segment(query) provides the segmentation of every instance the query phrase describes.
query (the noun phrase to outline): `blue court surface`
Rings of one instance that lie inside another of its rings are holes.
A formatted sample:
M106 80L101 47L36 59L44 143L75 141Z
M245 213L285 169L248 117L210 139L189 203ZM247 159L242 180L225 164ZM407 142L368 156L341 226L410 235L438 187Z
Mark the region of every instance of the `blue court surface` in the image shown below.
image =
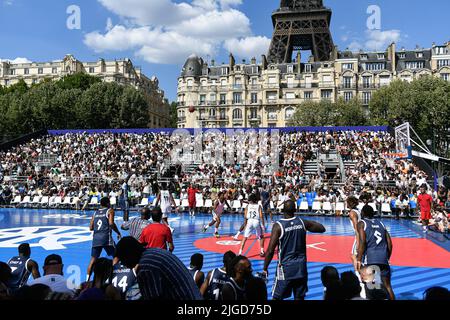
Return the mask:
M85 281L86 268L90 258L91 241L92 237L88 227L92 212L82 212L56 210L0 209L0 261L6 261L17 253L17 246L25 241L32 245L32 257L41 267L46 256L52 253L60 254L63 258L65 274L72 277L75 281ZM420 226L410 221L397 221L388 219L383 221L394 239L394 253L391 262L393 270L392 285L398 299L415 298L421 299L425 289L434 286L442 286L450 289L450 243L444 236L430 232L424 235ZM229 237L234 235L243 222L241 215L226 215L222 216L221 239L213 239L213 228L202 234L201 227L212 219L209 214L200 214L193 218L186 214L171 216L169 221L174 230L175 253L187 266L193 253L201 252L205 258L203 272L207 272L222 265L222 252L229 250L238 251L240 244ZM327 230L326 234L310 236L308 253L309 291L306 299L321 300L323 293L320 277L320 270L327 265L334 265L340 272L351 271L350 256L353 232L348 218L330 217L306 217L324 224ZM259 249L255 239L247 241L246 251L252 262L254 272L262 272L263 260L253 253ZM277 261L273 261L269 269L270 279L268 284L269 298L271 298L271 290ZM123 220L121 212L116 212L116 223L120 226Z

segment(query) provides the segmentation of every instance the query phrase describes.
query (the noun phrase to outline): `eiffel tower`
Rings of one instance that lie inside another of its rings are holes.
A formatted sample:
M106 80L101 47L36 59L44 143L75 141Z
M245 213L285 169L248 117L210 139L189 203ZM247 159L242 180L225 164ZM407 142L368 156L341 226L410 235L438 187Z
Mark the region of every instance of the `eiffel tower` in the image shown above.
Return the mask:
M322 0L281 0L280 8L273 13L272 18L274 27L274 31L268 57L268 63L288 63L292 62L292 55L294 50L311 50L315 61L329 61L334 47L330 29L330 24L332 11L324 6Z

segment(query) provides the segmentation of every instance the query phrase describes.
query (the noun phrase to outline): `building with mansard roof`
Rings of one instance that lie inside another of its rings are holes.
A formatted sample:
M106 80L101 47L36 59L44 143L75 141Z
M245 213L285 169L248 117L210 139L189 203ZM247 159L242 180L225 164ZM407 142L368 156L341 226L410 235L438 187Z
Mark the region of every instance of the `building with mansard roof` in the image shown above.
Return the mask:
M101 59L95 62L81 62L72 55L68 54L62 59L49 62L14 63L6 61L0 61L0 85L8 87L16 83L22 79L30 86L41 82L46 79L57 80L67 75L78 73L84 73L98 77L105 82L115 82L124 85L130 85L143 92L149 106L150 120L149 127L166 127L170 126L169 108L164 96L164 91L159 88L159 80L155 77L150 78L145 75L140 68L136 67L130 59L124 59L108 61Z

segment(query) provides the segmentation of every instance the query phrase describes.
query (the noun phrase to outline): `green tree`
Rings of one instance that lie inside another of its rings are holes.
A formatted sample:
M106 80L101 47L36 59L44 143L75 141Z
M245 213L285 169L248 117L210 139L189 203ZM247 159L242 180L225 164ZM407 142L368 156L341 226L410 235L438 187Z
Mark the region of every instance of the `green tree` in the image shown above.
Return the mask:
M86 90L90 88L93 84L100 83L101 79L98 77L92 76L88 74L84 73L76 73L74 74L65 76L63 78L56 82L58 86L62 89L77 89Z
M430 76L426 76L415 80L410 83L401 81L395 81L389 86L381 89L375 93L370 104L371 123L375 125L388 125L395 127L406 122L409 122L423 141L430 140L433 142L432 151L437 154L444 157L450 157L449 150L450 140L448 134L448 130L450 127L450 83L437 77Z
M362 105L360 100L356 98L346 102L343 98L339 98L334 105L334 113L335 115L334 120L334 124L338 126L364 126L368 124L367 114Z
M18 79L20 80L16 83L7 88L5 88L5 92L8 93L14 93L25 94L28 90L29 89L27 84L26 83L23 79Z
M170 105L170 109L169 113L170 119L170 127L172 128L176 128L178 127L178 123L177 106L177 102L172 102Z

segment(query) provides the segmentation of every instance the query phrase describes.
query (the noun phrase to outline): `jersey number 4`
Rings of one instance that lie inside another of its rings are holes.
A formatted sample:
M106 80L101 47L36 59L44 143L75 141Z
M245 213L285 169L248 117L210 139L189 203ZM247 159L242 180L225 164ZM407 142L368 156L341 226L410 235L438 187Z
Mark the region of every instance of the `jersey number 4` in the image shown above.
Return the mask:
M122 277L118 284L117 281L117 276L113 278L112 281L113 286L117 288L121 288L122 290L122 292L126 292L127 286L127 276Z

